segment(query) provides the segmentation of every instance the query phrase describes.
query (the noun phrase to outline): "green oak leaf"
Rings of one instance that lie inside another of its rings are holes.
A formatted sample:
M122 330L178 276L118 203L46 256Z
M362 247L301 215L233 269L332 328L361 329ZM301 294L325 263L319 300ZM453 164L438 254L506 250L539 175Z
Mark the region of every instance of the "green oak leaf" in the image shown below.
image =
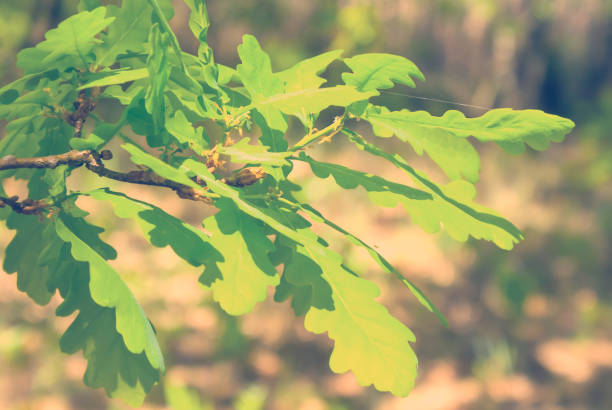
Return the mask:
M189 26L192 32L195 36L200 42L206 42L207 38L207 31L210 25L205 0L186 0L185 2L191 10L189 21Z
M426 201L432 199L432 195L425 191L404 185L392 182L378 176L358 171L336 164L320 162L313 159L302 152L299 157L299 159L308 163L316 176L320 178L326 178L331 175L339 186L346 189L354 189L359 186L363 187L367 191L370 198L373 202L382 206L388 206L392 207L406 200Z
M327 332L335 342L334 350L330 359L330 366L335 373L352 370L362 385L374 384L377 389L399 395L406 395L413 385L416 374L416 357L408 342L414 341L414 336L410 330L390 315L384 307L374 300L380 292L376 284L360 278L344 268L341 256L326 247L310 229L292 227L291 219L272 209L257 207L242 198L239 191L216 180L204 165L189 159L183 163L182 167L191 171L204 180L212 191L234 202L241 211L265 223L271 228L302 246L306 255L321 267L323 277L333 289L334 310L311 308L306 315L305 324L308 330L318 333Z
M67 316L78 310L78 315L60 339L60 348L64 353L73 354L82 349L87 365L84 378L85 384L92 388L104 388L110 397L123 399L130 405L136 407L141 405L146 395L159 380L162 369L152 364L145 353L133 353L126 347L123 336L116 331L116 309L99 306L92 299L90 291L90 276L86 264L72 260L68 262L63 258L64 264L68 263L68 269L63 270L70 275L64 301L57 309L58 316Z
M283 83L285 92L293 92L306 89L315 89L320 87L326 80L317 75L324 71L330 63L339 58L343 51L341 50L333 50L302 61L290 68L275 74Z
M313 307L309 310L305 318L305 329L317 334L326 333L335 343L330 359L330 368L337 374L352 370L361 386L373 384L379 391L389 391L395 395L404 396L410 391L416 378L417 359L408 342L415 342L415 336L406 326L390 315L386 308L374 300L381 295L377 285L367 280L355 276L344 268L340 255L328 250L322 255L317 255L316 250L307 245L304 250L309 255L316 255L314 259L322 271L322 276L334 291L332 295L334 309L330 310Z
M192 32L198 40L200 44L198 51L198 55L208 67L207 68L213 67L212 73L216 73L212 78L216 77L215 83L218 83L218 70L213 61L212 50L208 44L208 30L210 26L205 0L186 0L185 2L191 11L189 19L189 26Z
M260 129L262 134L260 140L262 144L269 147L271 152L282 152L287 151L289 145L284 135L288 127L281 113L280 118L282 118L282 123L280 123L269 125L268 120L259 112L255 111L252 116L255 123Z
M214 298L226 312L232 315L241 315L251 311L256 303L264 300L269 286L276 286L279 282L279 278L267 254L273 250L273 246L263 231L261 222L240 211L232 201L226 200L218 200L215 205L221 210L216 214L204 220L203 225L206 230L211 233L210 243L223 254L224 260L215 264L208 265L200 279L202 283L211 288Z
M226 66L222 64L217 64L219 71L219 75L218 84L222 85L226 85L231 82L235 82L240 83L241 81L240 77L238 73L234 68Z
M48 31L45 35L45 40L35 47L22 50L17 56L17 65L27 74L40 72L55 68L62 68L70 66L85 67L93 60L89 55L95 46L101 42L96 36L114 21L114 17L106 17L106 7L99 7L91 11L83 11L70 17L59 24L57 28Z
M152 367L163 371L164 367L163 358L152 327L144 312L123 280L96 250L96 246L89 243L90 235L85 231L75 228L80 226L71 221L72 217L62 214L55 222L55 228L58 236L64 241L71 245L71 255L75 260L88 263L90 275L89 289L94 302L101 306L116 309L116 329L121 335L128 350L133 353L138 354L144 352Z
M0 141L0 158L9 155L13 155L25 158L34 156L39 150L39 142L44 136L41 131L41 126L45 123L44 119L35 114L30 116L19 118L8 123L5 128L5 136ZM0 175L4 178L12 177L23 179L29 178L32 174L32 170L22 170L16 169L14 170L8 170L0 171Z
M242 44L238 46L238 53L242 63L237 66L236 70L241 81L247 90L253 102L259 101L266 97L279 94L283 92L283 84L280 78L279 78L272 73L270 58L261 48L256 38L250 35L244 35ZM287 129L288 125L282 113L278 108L271 105L264 105L256 107L269 128L284 133Z
M283 84L281 80L272 73L271 62L269 57L261 48L256 38L251 35L244 35L242 44L238 45L238 54L242 62L236 68L242 82L254 100L265 97L281 93L283 90Z
M149 144L154 147L160 146L166 143L164 139L165 108L164 91L170 75L170 69L167 59L167 50L170 43L170 38L169 34L161 32L156 24L154 25L149 36L149 41L152 47L150 56L147 61L147 68L149 72L149 78L150 82L145 99L145 106L147 111L153 118L154 135L147 139Z
M290 152L270 152L266 146L257 144L250 144L248 138L245 138L230 146L224 147L219 147L219 152L226 155L231 156L232 162L239 163L244 163L259 164L273 166L280 166L291 165L291 163L286 159L293 154Z
M131 104L135 100L138 95L142 94L144 97L143 86L133 84L124 91L121 86L117 85L112 85L107 87L102 94L101 97L106 98L110 98L115 99L120 102L120 104L127 106ZM148 78L148 71L147 76Z
M114 63L119 55L129 51L134 52L142 52L144 51L151 24L151 16L152 10L147 0L133 0L129 1L124 1L121 8L112 5L108 7L109 15L116 19L110 26L107 34L103 36L103 42L100 47L96 50L96 66L110 66Z
M126 119L135 134L146 136L147 143L151 146L157 146L162 141L169 141L170 137L165 129L161 130L160 134L157 134L155 129L152 115L148 111L147 113L145 98L141 98L144 96L144 90L141 90L129 103L129 105L126 110Z
M106 141L96 135L92 133L87 136L87 138L72 138L69 142L72 149L79 150L95 150L102 146Z
M25 94L6 104L0 104L0 119L10 119L35 115L42 115L43 109L46 107L50 107L52 102L49 94L41 90L36 90Z
M39 304L46 304L57 288L64 300L55 313L60 316L67 316L78 310L78 315L60 340L60 346L65 353L73 353L82 349L88 364L84 379L85 383L92 388L104 387L110 397L120 397L133 406L141 405L145 395L159 379L163 364L155 369L145 353L132 353L126 347L123 337L117 330L115 309L102 307L92 300L90 290L90 275L88 264L74 260L70 250L71 244L65 242L56 234L57 222L50 219L40 221L38 217L11 213L7 221L7 227L18 231L8 248L3 268L8 272L18 272L17 285ZM62 218L74 229L79 230L80 235L105 258L114 257L115 251L97 238L100 229L87 224L83 219L64 214ZM77 209L73 209L74 215L84 215Z
M28 295L32 300L41 305L46 305L50 300L54 291L47 289L46 282L47 278L50 273L48 266L42 265L39 261L45 250L57 239L53 225L47 221L41 222L37 216L31 215L22 215L12 212L6 220L7 228L17 230L15 236L5 249L5 255L3 263L3 270L9 274L17 273L17 288Z
M519 229L495 212L472 201L475 195L474 185L462 180L454 181L445 186L440 186L431 181L425 174L414 169L398 154L389 154L356 134L345 130L350 139L359 149L380 157L384 158L409 174L418 187L431 195L432 199L428 201L406 200L401 203L410 215L414 223L420 226L427 232L432 233L437 232L443 227L450 236L459 241L466 241L469 236L494 242L499 248L510 250L523 236Z
M205 137L205 129L203 128L194 129L192 123L187 119L182 111L176 111L175 115L170 119L166 121L166 128L169 133L177 139L178 143L188 145L197 155L203 155L209 147L209 142Z
M0 140L0 157L7 155L14 155L17 157L26 157L50 155L57 154L69 150L67 142L74 134L74 129L60 118L44 117L34 115L17 119L7 124L5 137ZM17 169L11 170L0 171L0 175L4 178L12 177L20 179L31 179L32 175L36 173L42 176L41 172L30 169Z
M281 302L292 296L292 300L291 304L296 316L302 316L306 314L312 306L321 309L334 310L334 303L332 297L332 289L322 276L323 273L321 269L308 255L304 247L292 241L284 241L288 243L287 248L291 251L284 263L284 267L281 279L281 283L277 286L274 298L275 301Z
M193 266L197 267L223 260L223 256L211 246L208 235L153 205L129 197L124 194L111 191L107 189L97 189L86 194L97 200L111 202L115 213L119 218L135 219L149 242L156 247L170 246L177 255Z
M402 141L409 142L417 154L422 155L424 151L445 173L452 180L460 179L463 175L468 181L474 182L478 181L480 166L480 157L470 142L465 138L458 138L457 134L441 128L425 127L420 124L410 121L408 111L394 112L389 112L386 108L370 106L364 118L371 123L375 134L380 137L390 137L395 135Z
M390 112L379 107L369 106L363 118L372 124L375 133L380 136L388 137L394 134L404 141L410 142L417 153L421 154L424 149L451 179L458 179L462 173L469 180L473 182L478 179L478 169L470 165L477 154L466 138L470 136L484 142L493 141L511 153L519 153L525 151L525 144L537 150L546 150L551 142L561 142L574 126L573 121L537 110L494 109L477 118L466 118L461 112L452 110L439 117L434 116L424 111L413 112L406 110ZM473 160L468 161L464 159L466 155Z
M149 72L148 68L141 68L139 69L121 69L105 71L98 73L101 77L78 88L80 90L96 87L103 87L122 84L129 82L147 78L149 77ZM132 92L136 93L133 89Z
M415 64L405 57L396 55L380 53L369 53L343 59L352 71L352 73L343 73L342 78L346 85L350 85L361 91L373 91L379 89L387 89L394 87L394 82L412 87L416 87L413 77L425 82L425 77Z
M312 220L318 223L322 223L327 225L345 236L352 244L365 248L372 259L382 268L384 272L392 274L402 282L425 308L436 315L443 325L448 327L448 322L444 316L439 310L416 285L406 278L388 261L375 249L359 238L344 229L325 217L317 210L308 204L298 204L295 200L291 201L301 210L307 214Z
M286 114L298 117L302 117L306 114L317 113L331 106L335 106L346 107L355 102L365 100L377 94L375 91L363 92L358 91L354 87L345 85L325 88L306 89L285 93L278 94L256 100L249 106L260 111L272 109L277 110Z

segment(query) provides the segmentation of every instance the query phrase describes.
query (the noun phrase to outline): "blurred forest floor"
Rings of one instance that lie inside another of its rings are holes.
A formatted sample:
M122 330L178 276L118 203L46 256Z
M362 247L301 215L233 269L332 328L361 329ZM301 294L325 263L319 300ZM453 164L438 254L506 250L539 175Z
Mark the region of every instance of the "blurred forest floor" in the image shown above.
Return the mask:
M305 169L295 168L293 178L306 184L302 195L329 218L374 246L429 296L450 321L447 329L420 307L409 292L381 273L363 254L336 237L331 245L345 254L349 266L358 266L382 287L382 302L415 332L420 374L415 388L408 398L397 398L358 385L351 374L335 375L327 367L331 345L326 336L308 334L287 304L260 303L251 314L235 319L218 310L207 290L194 285L200 272L175 257L168 249L151 248L131 222L115 220L108 207L86 200L79 204L91 213L91 221L108 229L105 239L121 252L112 265L122 274L156 326L169 369L165 385L186 385L202 399L202 408L291 410L508 409L612 409L612 107L612 1L581 0L461 0L312 0L210 0L211 40L217 61L233 66L238 62L235 50L245 32L258 36L278 71L304 58L332 49L344 48L345 56L363 52L389 52L410 57L426 75L428 81L414 89L398 87L380 97L379 103L393 108L426 109L437 115L451 108L479 116L485 107L537 108L573 119L578 127L565 141L544 151L511 157L492 145L476 144L483 157L477 201L500 212L524 231L526 239L510 253L473 240L459 244L443 234L428 235L413 225L401 209L379 209L369 206L364 191L342 191L326 180L310 180ZM45 307L36 306L16 289L14 276L0 274L0 407L10 409L123 409L128 407L82 385L84 362L80 355L63 356L56 343L71 319L59 319L52 314L58 300ZM18 49L41 41L43 33L75 10L76 0L2 0L0 7L0 85L17 76L13 60ZM342 144L340 140L316 148L312 154L402 182L403 174ZM125 187L134 197L151 202L196 225L214 211L151 188ZM427 159L418 157L398 140L388 140L388 146L441 182L444 178ZM186 26L187 8L178 0L173 25L185 49L197 47ZM72 186L109 186L107 182L77 170L71 180ZM162 386L151 394L143 409L167 409ZM0 249L14 236L2 226ZM432 101L428 98L466 104L473 107ZM19 191L21 183L15 182L6 191Z

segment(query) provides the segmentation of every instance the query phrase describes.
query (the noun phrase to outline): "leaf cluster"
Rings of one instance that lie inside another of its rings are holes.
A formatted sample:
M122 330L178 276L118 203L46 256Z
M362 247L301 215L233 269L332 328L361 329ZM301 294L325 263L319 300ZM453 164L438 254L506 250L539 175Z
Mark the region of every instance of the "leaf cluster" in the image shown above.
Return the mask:
M152 323L111 262L118 253L98 236L105 229L92 225L75 201L82 196L111 204L117 217L136 220L151 246L168 247L202 273L193 279L211 290L214 300L230 315L246 314L274 288L274 301L289 301L309 332L326 333L335 342L329 365L334 372L353 371L360 383L399 395L407 395L416 379L417 357L410 344L416 336L378 301L379 287L346 266L341 255L311 229L318 223L336 230L355 246L364 247L383 271L396 277L426 309L445 319L429 300L376 250L294 196L302 187L291 178L294 163L307 163L314 178L331 178L341 189L363 189L374 206L402 207L412 221L430 233L444 230L456 240L483 239L509 250L523 237L520 231L502 216L474 201L480 165L473 141L494 142L512 154L525 151L525 145L540 151L563 139L573 127L572 121L536 110L495 109L471 119L454 110L438 117L422 111L391 111L370 101L397 83L412 87L426 79L415 64L403 56L370 53L347 57L338 49L305 60L282 72L273 72L270 59L255 37L246 34L237 49L241 62L234 68L217 63L207 40L209 22L204 0L185 0L191 11L188 25L200 45L196 56L183 52L168 23L172 10L169 0L124 0L120 7L89 0L80 2L80 11L49 31L40 45L20 51L17 61L25 76L0 88L0 118L9 121L0 144L0 158L30 158L38 166L4 168L0 159L0 181L10 177L28 180L29 199L39 205L35 212L23 214L0 185L0 216L16 234L6 250L4 271L17 274L17 286L38 304L46 304L57 291L64 300L55 313L63 317L78 312L59 344L65 353L82 352L88 362L84 383L137 406L164 372L164 361ZM74 150L90 150L98 162L109 157L101 152L112 139L123 139L122 147L138 171L100 174L126 182L124 193L103 189L78 192L67 187L67 178L80 164L68 161L47 167L39 157L58 155ZM201 222L207 234L155 206L129 196L129 183L145 183L174 189L182 198L201 200L204 206L214 206L219 212ZM402 183L315 158L308 153L312 144L345 137L352 148L389 162L406 175ZM441 184L411 166L406 157L380 148L380 139L394 136L411 146L417 155L427 154L449 178ZM95 103L108 99L121 107L121 118L114 124L94 114ZM321 75L334 60L347 65L340 85L330 86ZM351 128L354 119L371 124L375 138L368 141ZM319 115L333 106L343 108L343 114L317 129ZM301 122L305 136L291 145L287 137L290 121ZM254 140L244 135L253 129L260 136Z

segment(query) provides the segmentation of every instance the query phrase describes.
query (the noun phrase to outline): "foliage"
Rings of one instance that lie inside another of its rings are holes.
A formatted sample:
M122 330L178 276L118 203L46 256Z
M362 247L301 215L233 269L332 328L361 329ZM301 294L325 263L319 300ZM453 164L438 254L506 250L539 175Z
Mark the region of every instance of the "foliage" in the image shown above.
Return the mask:
M394 274L425 308L443 317L427 298L371 247L331 221L309 205L298 202L292 194L301 188L290 180L294 162L307 162L315 178L333 178L342 189L364 188L373 204L390 208L401 204L413 221L429 233L443 229L456 240L484 239L509 250L523 237L519 230L495 212L474 202L480 160L468 137L497 143L511 153L523 152L526 145L542 151L552 142L560 142L573 127L572 121L536 110L495 109L475 119L452 110L439 117L420 111L390 111L369 101L398 82L410 86L425 78L416 65L404 57L384 54L363 54L344 59L339 49L303 61L284 71L273 73L270 59L254 37L246 34L237 50L241 62L235 69L216 63L206 38L209 24L204 0L185 1L191 10L189 26L200 45L196 56L182 52L168 24L169 2L125 0L121 7L101 5L98 1L81 1L81 11L47 33L45 41L18 54L18 65L26 75L0 89L0 118L10 120L0 146L0 180L12 177L28 180L29 198L21 201L0 190L0 216L16 235L6 250L4 271L17 274L18 287L37 303L46 304L57 290L64 300L56 312L60 317L79 312L59 343L64 353L82 351L89 364L83 381L90 387L103 387L109 395L138 406L164 372L164 361L151 323L126 284L109 263L117 252L98 237L104 229L91 225L75 202L81 195L112 204L117 217L135 219L152 246L168 247L195 267L204 267L198 282L211 289L214 298L225 311L236 316L247 313L275 286L275 301L289 300L297 316L305 315L305 328L314 333L326 333L335 342L329 365L334 372L353 371L360 383L397 395L407 395L416 378L417 358L409 343L416 340L412 332L377 301L379 287L344 265L342 256L312 230L313 224L326 224L369 252L385 272ZM105 178L175 190L180 197L218 208L218 213L203 220L203 232L152 205L109 190L75 191L67 188L67 178L79 165ZM305 152L314 144L336 137L346 136L352 147L384 159L406 172L411 183L402 184L336 164L320 162ZM371 124L376 137L396 136L411 145L418 155L425 153L448 175L449 183L437 183L397 154L385 151L350 128L354 118ZM139 169L128 172L109 171L103 163L112 156L104 147L115 138L125 140L121 146ZM124 106L120 120L113 124L92 113L98 101L111 100ZM336 59L348 66L341 85L328 85L321 74ZM291 117L303 124L306 136L292 144L287 136ZM332 106L344 108L343 114L318 129L319 114ZM243 134L256 126L261 136L252 142ZM84 122L93 122L93 131L82 137ZM222 128L224 138L214 138L214 128ZM128 138L123 132L129 128L138 137Z

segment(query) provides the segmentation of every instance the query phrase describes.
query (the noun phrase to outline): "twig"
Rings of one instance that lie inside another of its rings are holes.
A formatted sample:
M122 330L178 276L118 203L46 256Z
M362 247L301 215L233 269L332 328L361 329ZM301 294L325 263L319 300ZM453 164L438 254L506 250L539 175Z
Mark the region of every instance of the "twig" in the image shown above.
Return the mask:
M26 199L20 202L18 196L14 196L9 198L0 197L0 208L5 208L3 207L8 206L13 209L14 212L26 215L30 215L37 214L41 215L44 210L51 206L51 205L44 200L45 199L39 200Z
M84 165L87 169L102 177L124 182L143 185L164 187L174 190L179 197L196 201L201 201L209 204L212 203L211 194L206 191L206 185L198 176L191 179L203 188L199 189L194 188L162 177L149 170L135 170L124 173L108 169L104 166L103 161L112 159L112 153L107 150L100 152L89 150L74 150L61 154L29 158L17 158L13 155L8 155L0 159L0 171L12 169L31 168L42 168L53 169L61 165L68 165L76 168ZM242 187L254 184L266 175L262 168L252 167L243 170L223 180L227 185ZM0 203L11 206L18 213L41 213L35 210L50 206L42 201L25 200L19 203L16 197L3 199Z
M305 147L318 139L322 139L323 142L328 141L342 129L345 120L345 116L335 118L333 123L326 127L312 134L307 135L299 141L294 146L290 148L290 151L297 151Z
M60 165L69 165L73 167L86 166L86 168L100 176L119 181L143 185L166 187L175 191L179 197L186 199L211 203L211 199L206 194L203 190L196 189L164 178L150 171L144 171L140 170L123 173L107 169L101 161L112 159L112 153L106 149L100 153L90 150L78 151L74 150L62 154L39 157L27 158L17 158L11 154L0 159L0 170L23 168L46 168L53 169Z

